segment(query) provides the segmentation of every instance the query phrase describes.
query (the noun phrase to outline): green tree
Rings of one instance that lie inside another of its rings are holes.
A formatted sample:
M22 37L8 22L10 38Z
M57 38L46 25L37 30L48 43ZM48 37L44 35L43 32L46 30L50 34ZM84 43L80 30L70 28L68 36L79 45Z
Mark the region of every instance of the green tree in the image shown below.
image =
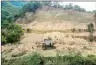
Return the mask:
M2 44L11 43L16 42L20 40L20 38L23 34L22 28L18 25L17 26L14 22L16 19L16 15L17 17L20 13L19 14L19 9L18 9L15 7L9 2L2 1L1 4L1 12L2 10L1 15L1 37L2 35L1 40Z
M6 28L2 28L2 34L1 32L2 36L2 40L1 38L2 44L2 45L8 43L13 43L19 41L22 35L23 35L23 31L21 27L20 26L13 23L7 23L2 25Z
M52 5L51 1L43 1L42 0L41 5L45 6L43 5L47 6L51 6Z
M89 23L91 24L88 24L88 32L93 33L94 31L94 27L93 23Z
M1 12L2 22L1 23L5 20L7 20L11 22L15 21L15 16L18 15L19 15L19 7L18 9L9 2L2 1L1 4Z
M82 7L80 11L82 12L86 12L87 11L83 8Z
M75 5L74 5L73 9L77 11L83 12L87 12L86 11L85 9L80 7L81 6Z
M96 10L91 11L94 13L96 13Z
M65 6L65 7L63 8L68 10L69 9L73 9L73 6L71 2L70 4Z
M29 12L35 12L37 8L38 9L40 7L40 3L38 2L30 2L26 4L25 4L22 9L23 9L23 11L24 13Z
M8 27L8 31L6 35L6 39L8 43L11 43L19 41L21 36L23 35L23 31L21 27L18 25L14 24L10 24Z
M5 44L7 41L5 36L3 34L1 37L1 44Z
M74 10L79 11L80 11L80 6L76 5L74 5Z
M94 26L93 23L89 23L91 24L88 24L88 28L89 36L89 41L92 42L94 38L93 34L94 30Z

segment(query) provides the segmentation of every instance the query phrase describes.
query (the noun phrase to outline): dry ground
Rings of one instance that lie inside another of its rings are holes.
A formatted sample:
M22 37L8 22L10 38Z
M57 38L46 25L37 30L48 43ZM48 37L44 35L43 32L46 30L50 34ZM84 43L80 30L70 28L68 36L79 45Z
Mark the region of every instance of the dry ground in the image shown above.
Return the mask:
M2 56L5 57L10 58L18 56L23 56L21 55L27 54L33 52L37 52L44 56L55 56L57 51L60 51L62 55L63 54L66 54L74 52L77 53L82 53L80 54L87 56L85 55L91 54L96 55L96 41L92 42L92 43L85 39L84 40L84 36L87 37L88 37L89 33L85 31L81 32L74 32L76 33L70 32L70 30L75 28L76 29L87 29L87 24L93 21L92 16L94 15L92 14L76 12L71 13L71 14L65 11L61 10L53 10L55 9L51 10L51 9L47 11L45 10L38 10L34 16L33 15L32 13L26 13L26 17L25 15L24 18L19 18L16 22L16 23L21 25L23 29L29 29L33 31L29 33L27 33L24 31L24 34L19 42L16 43L18 44L7 44L2 46ZM48 38L49 36L55 44L54 46L57 48L53 49L47 50L42 50L41 46L40 45L44 39ZM94 34L95 38L93 39L96 39L96 30ZM35 18L35 19L33 22L33 18ZM38 42L39 46L37 44ZM30 23L27 22L32 22ZM27 24L24 23L29 23ZM66 31L67 29L67 33Z
M71 53L73 52L77 53L81 53L83 55L94 54L95 56L96 52L96 42L93 42L91 43L86 40L82 38L72 38L72 37L69 32L69 35L68 33L54 32L53 32L51 33L46 33L42 34L34 33L25 33L23 37L19 43L22 43L20 44L10 44L2 46L2 52L5 57L11 57L15 55L18 56L20 54L24 54L32 52L37 52L44 56L55 56L57 51L61 51L63 55L64 54L67 54L71 52ZM42 50L42 47L41 46L37 47L39 46L35 43L38 43L39 45L43 43L41 43L45 38L46 40L49 36L55 44L54 46L57 48L53 49L47 50Z

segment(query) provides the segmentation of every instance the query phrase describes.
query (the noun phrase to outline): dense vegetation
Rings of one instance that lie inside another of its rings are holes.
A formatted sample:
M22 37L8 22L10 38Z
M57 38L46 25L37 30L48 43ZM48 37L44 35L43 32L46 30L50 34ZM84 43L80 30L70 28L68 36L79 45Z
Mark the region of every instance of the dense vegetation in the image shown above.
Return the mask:
M19 41L20 37L23 35L23 31L21 27L20 26L13 23L3 23L3 27L4 27L2 30L2 44L11 43Z
M24 3L25 2L20 2L19 4L15 4L19 2L3 2L2 0L1 6L2 4L1 8L2 10L0 11L2 11L1 15L2 21L1 21L2 35L2 44L11 43L13 43L19 41L20 38L23 34L22 28L18 25L13 22L20 17L23 17L24 16L26 12L33 12L33 14L36 10L36 9L40 7L40 3L38 2L28 2L28 4L22 5L20 5L20 3ZM23 7L18 7L19 5Z
M80 7L81 6L75 5L73 6L70 2L70 4L65 6L64 9L65 9L69 10L67 9L75 10L81 12L86 12L86 10L85 9Z
M35 11L39 8L40 8L41 5L40 2L29 2L23 6L20 10L20 12L19 17L23 17L24 16L26 12L31 12L35 13Z
M96 65L96 57L93 55L88 55L87 57L83 57L82 55L75 54L77 55L67 55L61 56L57 53L56 57L43 57L36 53L34 54L33 54L26 56L19 57L11 59L7 60L9 59L4 59L3 57L2 61L2 65Z
M2 20L1 23L1 27L2 33L1 31L2 37L1 36L2 41L1 39L2 44L11 43L19 41L20 37L23 35L23 31L21 27L13 22L16 20L16 16L19 15L19 10L13 6L10 2L2 2L2 7L0 8L2 8L1 12L2 11L1 16Z

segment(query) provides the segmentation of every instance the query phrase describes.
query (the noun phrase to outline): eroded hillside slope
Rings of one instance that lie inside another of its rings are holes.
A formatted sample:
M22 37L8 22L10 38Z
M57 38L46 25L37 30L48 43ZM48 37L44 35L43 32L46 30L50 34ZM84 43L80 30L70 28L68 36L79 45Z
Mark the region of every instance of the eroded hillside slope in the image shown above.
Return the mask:
M19 18L16 22L17 24L21 25L24 30L24 37L23 35L19 43L22 43L20 44L16 44L10 45L10 44L2 46L2 52L5 57L11 57L18 56L20 53L21 55L26 54L32 52L38 52L45 56L54 56L56 55L56 51L58 50L64 52L66 54L70 52L74 52L78 53L79 52L83 54L83 55L90 54L96 54L96 40L95 42L96 38L96 30L93 35L94 35L94 42L92 42L92 43L88 41L88 39L89 33L87 29L87 25L91 22L95 22L93 20L93 14L89 13L78 12L76 11L70 10L66 11L68 10L56 9L54 7L54 9L50 7L45 7L47 8L38 9L35 14L31 13L32 12L27 12L25 16L23 18ZM53 45L57 48L54 49L48 50L43 50L42 47L42 41L44 41L44 39L48 39L50 37L55 44ZM76 29L75 30L75 31L72 30Z

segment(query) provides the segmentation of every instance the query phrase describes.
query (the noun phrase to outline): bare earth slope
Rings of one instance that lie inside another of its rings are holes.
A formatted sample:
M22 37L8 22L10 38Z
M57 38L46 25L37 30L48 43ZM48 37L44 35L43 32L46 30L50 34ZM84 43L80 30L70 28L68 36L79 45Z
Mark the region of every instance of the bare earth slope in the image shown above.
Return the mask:
M18 56L19 54L23 55L21 54L26 54L32 52L36 52L40 53L45 56L54 56L56 55L56 51L61 51L63 55L64 54L68 54L70 52L80 53L79 52L83 55L94 54L96 54L96 41L92 42L92 43L88 41L88 38L89 34L87 30L86 32L87 28L87 24L93 21L93 17L92 19L93 14L87 13L77 12L73 11L69 10L71 11L57 10L51 10L51 8L50 7L48 11L47 11L43 9L41 10L39 10L34 14L30 12L31 13L26 13L26 17L25 15L24 18L20 18L15 22L20 25L21 25L24 30L24 34L21 39L20 42L16 42L18 43L22 43L20 44L10 44L2 46L2 52L5 58L6 57L11 58L13 56ZM48 38L49 37L51 38L53 43L56 43L53 45L57 48L48 50L43 50L41 45L42 45L43 40ZM96 30L93 35L94 35L94 39L96 40ZM72 32L72 29L75 29L75 32ZM31 32L26 31L29 29ZM34 22L33 20L34 17ZM26 23L27 21L27 25Z

